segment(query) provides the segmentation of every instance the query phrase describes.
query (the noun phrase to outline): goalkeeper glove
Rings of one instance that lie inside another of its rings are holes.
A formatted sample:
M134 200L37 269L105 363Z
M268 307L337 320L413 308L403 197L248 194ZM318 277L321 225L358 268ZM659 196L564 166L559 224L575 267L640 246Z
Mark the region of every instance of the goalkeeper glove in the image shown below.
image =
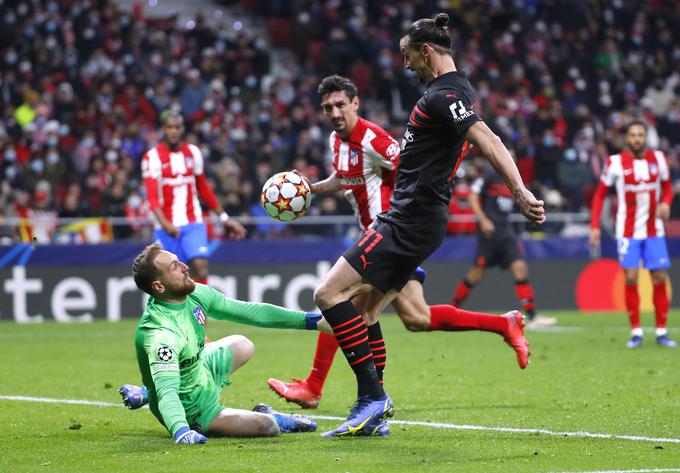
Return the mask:
M176 444L184 444L189 445L198 443L202 444L207 442L207 438L202 434L193 430L191 430L187 427L183 427L178 430L174 436Z

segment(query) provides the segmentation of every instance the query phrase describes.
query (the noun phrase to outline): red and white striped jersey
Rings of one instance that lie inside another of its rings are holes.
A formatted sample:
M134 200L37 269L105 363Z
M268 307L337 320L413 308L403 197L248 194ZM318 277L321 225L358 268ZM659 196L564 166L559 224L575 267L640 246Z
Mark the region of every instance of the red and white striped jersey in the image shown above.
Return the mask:
M659 236L664 236L664 229L662 220L656 217L656 210L662 194L662 183L665 183L664 187L669 187L669 170L666 158L662 152L647 149L641 158L636 159L629 151L624 151L618 154L610 156L601 175L601 183L607 187L615 187L618 201L618 208L616 218L616 239L627 238L641 239Z
M374 123L360 117L347 140L342 139L333 131L330 136L330 148L333 154L333 165L342 184L347 199L354 209L360 225L365 230L374 220L376 215L390 208L390 199L396 178L400 150L397 142L390 134Z
M181 143L176 151L173 151L163 142L146 152L142 160L142 175L147 191L147 197L151 210L162 209L163 215L175 226L182 226L203 221L201 207L198 198L199 194L213 210L217 205L217 201L204 175L204 158L199 148L193 144Z

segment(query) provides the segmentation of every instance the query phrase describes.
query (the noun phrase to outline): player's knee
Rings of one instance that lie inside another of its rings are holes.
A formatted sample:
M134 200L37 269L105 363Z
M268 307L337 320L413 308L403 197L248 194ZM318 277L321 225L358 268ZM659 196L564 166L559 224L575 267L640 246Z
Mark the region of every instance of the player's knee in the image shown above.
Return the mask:
M333 306L333 295L329 288L326 284L321 283L315 290L313 294L313 299L316 306L323 310L329 308Z
M243 335L233 335L229 337L229 345L231 348L234 359L236 365L241 366L251 359L255 352L255 344Z
M666 282L667 280L667 275L666 271L662 270L658 270L660 271L653 271L651 272L651 276L653 284L661 284Z

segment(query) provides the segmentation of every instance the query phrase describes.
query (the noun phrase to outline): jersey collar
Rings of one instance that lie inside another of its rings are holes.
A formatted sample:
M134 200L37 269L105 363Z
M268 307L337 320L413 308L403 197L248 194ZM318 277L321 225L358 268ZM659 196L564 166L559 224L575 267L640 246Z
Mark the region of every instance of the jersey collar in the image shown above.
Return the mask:
M175 304L170 303L157 298L152 297L153 303L165 307L171 310L178 311L183 310L187 303L186 299L185 301L181 303Z

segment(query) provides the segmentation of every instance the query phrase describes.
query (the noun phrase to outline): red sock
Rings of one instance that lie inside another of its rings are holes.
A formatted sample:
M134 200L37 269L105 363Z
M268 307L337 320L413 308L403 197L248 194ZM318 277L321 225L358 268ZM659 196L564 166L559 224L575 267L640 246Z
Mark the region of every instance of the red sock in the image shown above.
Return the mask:
M460 309L450 305L434 305L430 307L431 317L429 331L437 330L446 331L464 331L473 330L488 331L503 334L507 326L507 320L501 316L477 312L473 312Z
M338 345L335 336L320 331L318 338L316 350L312 368L306 380L306 382L311 391L318 395L321 395L322 389L332 364Z
M387 358L385 342L381 331L381 327L379 321L368 327L369 343L377 373L380 379L380 383L383 384L383 376L386 365Z
M626 284L625 289L625 298L628 315L630 323L632 329L640 328L639 296L638 291L638 284Z
M535 314L535 296L533 288L531 284L528 280L523 280L515 282L515 291L516 295L522 306L525 312L531 319Z
M669 302L665 281L664 283L654 284L653 287L653 300L655 308L656 326L657 329L666 328L666 324L668 315Z
M463 279L458 285L455 291L454 296L452 303L455 307L459 307L468 297L470 293L474 286L474 285L470 283L467 279Z

